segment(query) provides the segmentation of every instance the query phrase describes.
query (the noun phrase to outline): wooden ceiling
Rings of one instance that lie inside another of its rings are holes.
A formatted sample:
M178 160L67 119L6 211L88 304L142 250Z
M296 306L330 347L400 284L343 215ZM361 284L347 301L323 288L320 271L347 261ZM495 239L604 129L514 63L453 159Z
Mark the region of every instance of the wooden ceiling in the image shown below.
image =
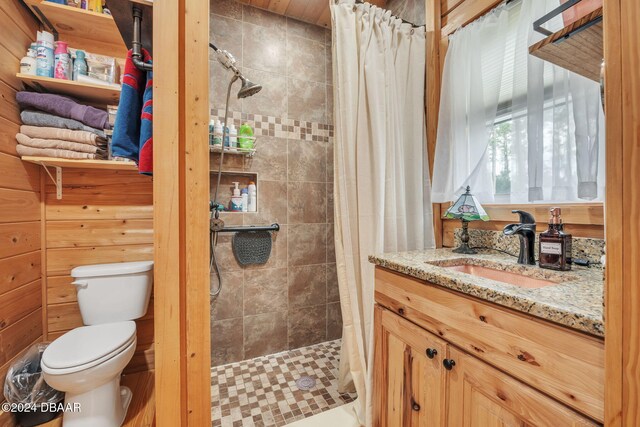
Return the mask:
M236 0L241 3L246 4L305 22L329 28L331 25L331 18L329 4L329 0ZM382 7L386 5L386 0L369 0L369 3Z

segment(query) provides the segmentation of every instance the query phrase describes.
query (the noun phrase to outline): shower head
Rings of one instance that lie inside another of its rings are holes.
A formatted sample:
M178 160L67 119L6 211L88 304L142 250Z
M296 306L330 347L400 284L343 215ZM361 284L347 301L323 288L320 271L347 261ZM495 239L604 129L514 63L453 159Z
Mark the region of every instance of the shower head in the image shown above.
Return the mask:
M239 75L242 82L242 86L238 93L237 97L240 99L249 97L254 95L259 92L262 88L262 86L258 84L252 82L244 77L245 76Z
M262 86L254 83L244 77L236 66L236 60L231 53L225 50L221 50L211 43L208 45L213 49L216 54L216 58L221 65L235 74L234 79L240 78L242 82L242 86L237 95L238 98L240 99L252 96L259 92L262 88Z

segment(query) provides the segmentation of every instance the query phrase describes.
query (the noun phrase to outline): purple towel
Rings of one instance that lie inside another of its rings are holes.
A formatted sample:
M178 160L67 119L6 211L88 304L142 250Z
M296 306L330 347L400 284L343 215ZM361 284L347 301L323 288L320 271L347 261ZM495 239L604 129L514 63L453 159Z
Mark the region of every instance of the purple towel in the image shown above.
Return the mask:
M88 126L99 129L109 129L108 118L107 112L93 107L80 104L70 98L59 95L43 93L21 91L16 94L16 99L21 108L25 109L29 108L41 110L61 117L73 119L78 121Z

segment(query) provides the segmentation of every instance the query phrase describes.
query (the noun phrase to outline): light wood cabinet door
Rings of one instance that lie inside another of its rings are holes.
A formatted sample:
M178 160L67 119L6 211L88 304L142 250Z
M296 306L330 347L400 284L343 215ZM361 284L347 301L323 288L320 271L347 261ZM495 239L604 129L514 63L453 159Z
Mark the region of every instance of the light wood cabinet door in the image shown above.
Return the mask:
M445 421L446 397L446 374L441 361L447 356L447 343L392 312L377 306L375 312L374 387L374 427L422 427L443 426Z
M522 427L545 426L594 426L599 425L535 390L477 359L451 347L449 351L449 360L456 363L448 373L449 387L447 418L449 427Z

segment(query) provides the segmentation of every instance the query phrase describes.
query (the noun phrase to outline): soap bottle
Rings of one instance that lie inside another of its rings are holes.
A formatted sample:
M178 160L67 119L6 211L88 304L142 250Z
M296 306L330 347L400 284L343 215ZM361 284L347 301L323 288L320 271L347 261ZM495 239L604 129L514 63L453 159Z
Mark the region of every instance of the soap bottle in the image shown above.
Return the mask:
M36 52L33 48L29 48L25 57L22 58L20 62L20 73L28 75L36 75Z
M564 232L561 216L561 208L555 207L550 209L551 216L549 222L549 229L539 235L539 266L542 268L565 271L571 269L572 236Z
M240 126L239 130L238 147L243 150L247 151L254 148L254 142L253 138L254 132L250 125L245 123Z
M235 187L233 190L233 194L231 200L230 207L230 211L237 212L241 212L242 210L242 198L240 192L239 186L239 182L233 182L233 183Z
M233 122L229 127L229 147L236 148L237 148L238 144L237 143L237 130L234 125Z
M251 180L247 188L248 190L248 212L256 212L257 210L257 189L255 183Z
M74 60L73 73L73 80L78 80L78 75L88 75L88 67L85 56L85 52L81 50L76 50L76 59Z
M211 118L209 124L209 129L208 127L209 135L209 145L214 145L214 136L215 126L215 122L213 118Z

